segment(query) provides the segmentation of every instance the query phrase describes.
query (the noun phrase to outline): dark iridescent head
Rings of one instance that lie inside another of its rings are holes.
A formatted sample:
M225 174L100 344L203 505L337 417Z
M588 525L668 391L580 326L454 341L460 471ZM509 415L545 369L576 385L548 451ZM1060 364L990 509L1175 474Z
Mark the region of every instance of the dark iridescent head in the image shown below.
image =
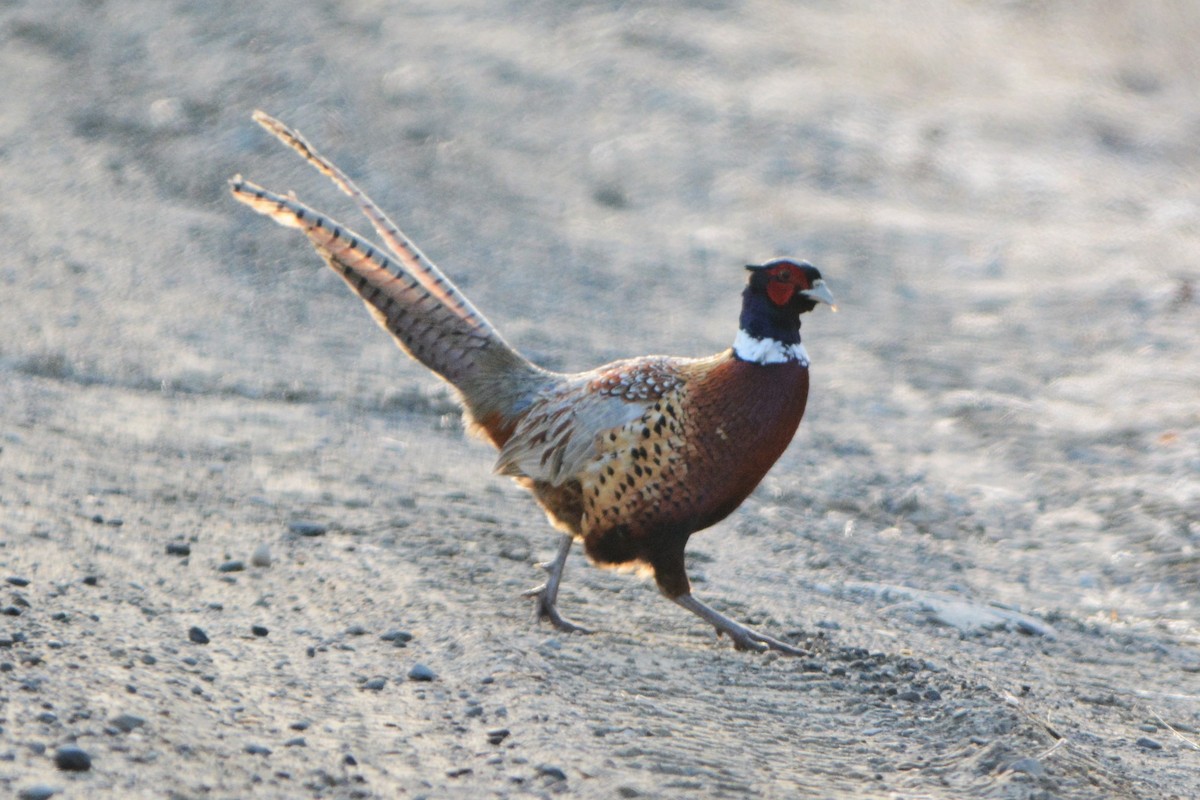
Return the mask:
M755 339L768 339L785 344L796 344L800 342L800 314L813 310L818 303L824 302L833 307L833 298L816 268L806 262L787 259L775 259L760 265L746 265L750 273L743 295L743 305L740 320L740 329Z
M765 296L771 304L779 309L793 312L797 314L812 311L820 301L826 303L836 310L833 298L817 269L807 262L781 258L771 260L761 265L746 265L751 274L748 280L749 291Z

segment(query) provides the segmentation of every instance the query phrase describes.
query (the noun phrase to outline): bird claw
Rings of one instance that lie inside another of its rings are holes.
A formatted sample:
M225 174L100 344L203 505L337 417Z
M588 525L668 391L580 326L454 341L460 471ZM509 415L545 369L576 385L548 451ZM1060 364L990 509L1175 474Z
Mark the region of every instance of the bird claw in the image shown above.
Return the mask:
M758 652L773 650L787 655L796 656L808 655L807 651L801 649L773 637L763 634L737 622L709 607L693 597L689 592L673 598L676 603L704 619L716 629L718 636L723 634L729 636L736 650L746 650Z
M557 629L566 633L590 634L592 631L567 619L560 614L555 603L548 598L546 583L532 588L522 593L522 597L535 598L535 609L534 618L536 623L545 620L549 622Z
M787 655L796 656L808 655L808 652L768 635L743 627L737 632L725 630L716 626L717 635L727 634L733 642L735 650L743 651L764 652L771 650Z

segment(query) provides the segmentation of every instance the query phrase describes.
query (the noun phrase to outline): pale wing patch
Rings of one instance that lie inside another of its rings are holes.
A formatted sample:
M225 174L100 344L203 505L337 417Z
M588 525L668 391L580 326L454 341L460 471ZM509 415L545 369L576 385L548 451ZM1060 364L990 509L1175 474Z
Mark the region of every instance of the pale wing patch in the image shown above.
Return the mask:
M570 387L535 402L502 449L495 470L498 474L529 477L556 485L580 476L601 451L610 449L602 441L613 432L641 419L650 407L667 393L683 385L678 366L691 361L656 356L612 363L595 371L574 376Z
M501 451L495 469L500 475L525 476L557 485L576 476L596 454L597 432L619 427L642 415L645 406L613 397L587 394L582 386L547 403L537 404L521 421Z

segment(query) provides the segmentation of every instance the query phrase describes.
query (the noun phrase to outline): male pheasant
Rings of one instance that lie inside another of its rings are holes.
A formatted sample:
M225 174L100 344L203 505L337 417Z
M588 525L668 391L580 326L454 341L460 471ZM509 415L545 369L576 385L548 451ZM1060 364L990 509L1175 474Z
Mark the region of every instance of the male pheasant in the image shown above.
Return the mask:
M594 564L648 566L664 595L728 635L737 648L801 654L793 645L743 626L692 596L683 556L690 535L723 519L742 503L789 444L804 412L809 387L808 358L800 340L800 315L834 299L817 269L806 262L781 258L749 267L738 332L732 347L705 359L651 356L619 361L580 374L562 374L538 367L516 352L460 292L344 173L314 150L298 133L259 111L254 119L324 174L357 203L387 247L387 252L291 197L279 196L236 176L230 183L235 198L284 225L301 229L327 264L345 280L404 351L449 382L457 391L468 427L500 449L496 470L528 489L563 535L545 583L526 594L536 599L537 616L564 630L587 632L558 613L556 595L572 542L579 539Z

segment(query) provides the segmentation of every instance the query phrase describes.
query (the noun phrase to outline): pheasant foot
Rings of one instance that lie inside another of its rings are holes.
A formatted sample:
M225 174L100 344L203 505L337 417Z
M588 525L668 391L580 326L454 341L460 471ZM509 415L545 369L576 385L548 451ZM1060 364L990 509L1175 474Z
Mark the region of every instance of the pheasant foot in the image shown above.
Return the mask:
M557 629L564 632L590 634L590 630L567 619L560 614L557 608L557 595L567 558L573 544L573 537L567 534L563 534L555 560L541 565L548 571L548 577L546 582L523 593L523 597L535 598L535 621L547 620Z
M674 602L695 614L714 626L718 633L728 635L734 644L735 649L761 652L772 650L788 655L799 656L808 655L807 651L745 626L713 609L695 598L690 593L673 598Z

